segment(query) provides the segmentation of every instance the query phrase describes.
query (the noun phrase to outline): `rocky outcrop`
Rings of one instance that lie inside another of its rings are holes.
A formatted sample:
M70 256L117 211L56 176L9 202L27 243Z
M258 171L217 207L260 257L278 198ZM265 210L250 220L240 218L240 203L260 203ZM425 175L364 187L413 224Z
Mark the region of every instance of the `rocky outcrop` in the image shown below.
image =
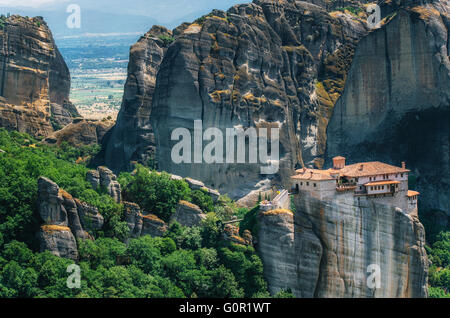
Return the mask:
M314 297L315 292L320 270L322 250L322 245L319 238L313 233L311 223L308 223L304 218L295 220L293 212L288 210L277 210L261 213L258 215L258 241L257 250L264 264L264 274L268 282L270 291L273 295L280 290L290 288L296 297L309 298Z
M350 194L341 194L336 199L321 201L306 195L295 196L296 213L286 210L278 210L261 213L258 218L258 249L264 264L264 272L269 284L270 291L274 293L282 289L290 288L297 297L427 297L428 261L425 250L425 235L423 227L416 216L406 214L393 206L384 205L364 198L357 198ZM371 266L379 266L381 282L380 288L375 288L367 283L373 270Z
M141 236L144 235L149 235L153 237L162 237L167 230L168 230L168 226L167 225L163 220L159 219L156 215L152 214L147 214L142 217L143 222Z
M173 217L179 223L184 226L190 227L195 226L199 226L206 217L206 213L205 215L202 210L196 205L192 203L183 200L178 203L177 207L176 212Z
M41 251L49 250L52 254L62 257L77 259L78 252L76 239L92 239L92 234L97 230L101 229L105 221L96 208L81 202L62 189L55 183L47 178L41 177L38 181L38 207L39 215L43 223L40 230L37 235L40 243L40 247Z
M107 120L103 121L87 120L82 119L78 120L74 120L66 123L64 128L53 133L44 139L44 143L51 145L61 145L62 142L66 142L76 147L90 145L101 144L104 137L114 124L114 121Z
M343 95L336 104L332 118L328 127L327 158L342 154L356 161L369 161L373 159L396 163L406 160L417 184L415 186L421 193L420 205L422 210L437 209L445 211L450 218L450 157L449 153L450 91L450 69L448 37L450 22L450 5L448 1L436 1L425 5L415 4L408 8L399 10L391 22L379 29L372 32L358 43Z
M96 207L91 206L84 202L79 201L78 199L74 199L77 206L77 209L82 228L89 233L93 233L94 231L102 229L104 223L104 219L102 215L101 215Z
M253 244L253 238L249 230L244 230L242 236L240 236L239 231L239 227L235 226L231 224L225 224L224 228L223 235L222 234L224 240L232 242L236 244L250 246L254 245Z
M98 169L100 180L100 187L105 188L106 188L107 192L115 201L115 202L120 203L121 201L121 187L117 179L116 175L113 174L112 171L105 167L98 167Z
M66 226L68 225L67 215L66 211L62 207L63 199L59 191L59 186L52 181L46 178L40 178L38 181L38 194L39 214L41 218L46 224Z
M214 204L218 201L220 197L220 193L216 190L206 187L204 183L198 180L197 180L190 178L185 178L184 180L186 181L190 189L194 191L197 190L201 190L208 194L213 200ZM180 177L176 176L176 178L178 178L183 179Z
M122 199L121 194L121 186L117 180L117 176L113 174L111 170L105 167L98 167L97 170L93 170L88 172L86 176L86 180L91 184L93 189L96 190L100 187L106 189L107 193L114 199L116 203L120 203Z
M68 226L69 222L67 212L63 205L64 199L57 184L46 178L40 178L38 181L38 186L39 214L44 223L41 227L40 231L37 233L37 237L40 243L40 250L42 251L49 250L52 254L73 259L77 259L78 255L78 252L75 238L71 230Z
M140 237L142 230L143 221L142 220L142 215L140 212L140 208L137 204L129 202L123 202L125 219L127 223L128 227L130 231L130 235L128 235L132 238L136 238Z
M422 201L426 207L449 211L449 175L441 171L450 171L448 159L448 51L449 1L425 0L417 1L409 0L387 1L381 5L383 20L379 29L368 30L364 4L371 1L327 1L323 0L293 1L254 0L251 4L236 5L225 12L216 10L192 23L185 23L172 32L173 44L163 46L157 28L139 40L131 51L128 83L119 120L107 143L106 164L114 170L127 168L131 160L156 162L161 170L194 178L235 198L262 191L260 166L216 164L174 164L170 158L172 145L171 133L176 127L188 128L192 135L194 119L202 119L204 128L216 127L222 130L233 127L270 127L280 127L280 172L266 179L273 183L282 184L297 166L322 166L324 161L337 154L343 154L358 161L381 160L394 163L406 160L416 172L419 190L425 194ZM357 15L343 9L348 5L360 10ZM413 137L418 128L425 133L418 139Z
M173 32L173 44L163 48L159 39L150 32L131 49L128 82L121 111L114 131L107 143L106 164L114 170L126 168L131 160L144 161L153 156L160 169L183 176L188 176L205 182L208 186L235 197L242 196L242 189L255 190L261 179L259 164L224 165L192 164L174 164L170 158L172 145L171 132L176 128L186 128L193 132L194 119L202 119L204 128L216 127L222 130L233 127L280 128L280 161L279 182L289 175L296 164L313 161L325 151L325 130L334 102L341 93L356 41L367 32L365 23L350 15L342 13L330 14L322 7L305 2L257 0L250 4L237 5L225 12L217 10L191 24L183 24Z
M124 208L125 219L127 223L130 230L130 238L137 238L145 235L149 235L153 237L160 237L169 229L166 223L155 215L146 213L142 214L140 208L137 204L128 202L123 202Z
M53 225L43 225L37 235L37 237L40 243L40 251L49 251L56 256L67 258L75 260L78 258L78 252L76 242L74 237L69 227Z
M76 108L70 101L64 100L61 104L51 103L51 112L52 116L51 118L54 130L58 130L72 123L74 118L79 118L80 116Z
M27 18L15 15L8 18L1 18L2 26L0 33L0 125L7 128L25 132L37 137L44 137L50 134L54 127L60 127L70 122L73 116L79 116L75 108L69 101L70 79L69 71L63 59L56 46L51 33L47 25L41 17Z
M172 32L160 26L155 26L147 33L135 44L131 47L130 54L130 61L128 67L128 77L125 85L122 106L119 113L116 124L110 138L110 142L106 143L105 156L105 164L115 171L132 169L131 162L138 161L142 163L153 160L155 149L155 141L152 127L149 121L152 111L151 106L153 99L153 95L155 88L157 75L161 63L167 49Z

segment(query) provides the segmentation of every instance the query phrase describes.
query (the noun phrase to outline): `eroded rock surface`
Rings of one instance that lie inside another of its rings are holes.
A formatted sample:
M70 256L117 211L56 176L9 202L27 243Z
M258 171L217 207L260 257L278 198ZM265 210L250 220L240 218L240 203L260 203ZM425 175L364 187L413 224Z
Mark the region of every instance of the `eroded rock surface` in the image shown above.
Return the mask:
M147 162L154 158L155 146L155 142L153 130L149 120L152 112L151 106L153 99L153 94L155 89L157 73L169 43L165 42L162 38L171 38L172 32L163 27L155 26L147 33L135 44L131 47L130 54L130 61L128 67L128 77L125 86L123 100L120 112L115 126L110 139L105 150L105 164L116 172L120 170L132 169L131 161Z
M53 133L44 139L44 142L51 145L61 145L62 142L66 142L76 147L90 145L101 144L104 137L114 124L114 121L107 120L103 121L81 119L72 121L70 118L70 122L66 122L64 128Z
M44 137L53 132L55 126L63 126L71 121L72 117L79 116L75 107L69 102L70 80L70 73L54 41L51 33L46 23L41 17L27 18L14 15L2 21L4 25L0 31L0 126L28 133L36 137Z
M337 102L328 128L327 151L328 159L336 155L343 155L355 161L379 160L392 163L406 161L417 183L415 187L421 192L420 204L422 210L435 209L445 211L450 218L450 137L450 69L448 37L450 22L450 3L446 1L435 1L426 5L415 4L408 8L399 10L391 22L379 29L372 32L359 42L348 77L344 93Z
M185 201L180 201L177 206L176 212L173 218L182 225L190 227L195 226L199 226L206 217L206 213L205 215L202 210L196 205L192 203Z
M116 203L120 203L122 199L121 192L121 187L117 179L117 175L113 174L111 170L105 167L98 167L97 170L93 170L88 172L86 176L86 180L92 185L93 189L97 190L100 187L106 189L107 193L114 199Z
M262 191L260 182L268 176L260 176L260 165L194 164L174 164L170 158L172 149L171 132L176 128L188 128L193 136L193 121L201 118L204 128L216 127L222 130L233 127L280 127L280 172L267 180L278 185L287 180L294 168L304 165L321 167L326 159L338 154L353 158L357 161L377 160L401 162L406 160L416 171L419 189L425 194L422 200L424 206L449 211L449 175L440 171L449 171L448 131L449 51L448 42L449 2L433 0L414 1L410 0L389 1L381 4L383 20L379 29L371 30L367 27L364 4L371 1L327 1L323 0L293 1L256 0L249 4L236 5L225 12L216 10L193 23L184 23L172 32L155 27L131 49L129 72L123 105L114 132L107 142L106 165L115 170L127 168L132 160L157 163L160 169L182 176L189 176L236 199ZM360 7L358 15L337 10L347 6ZM161 41L160 34L173 38L173 43ZM417 130L425 132L416 139Z
M281 211L271 211L260 214L258 219L260 226L258 234L258 251L262 257L271 292L276 292L290 287L297 297L427 297L428 261L425 250L425 235L423 227L416 216L405 214L393 206L379 204L363 197L359 199L350 194L342 194L335 200L320 201L307 195L295 196L296 213ZM379 266L381 277L381 288L375 289L367 284L371 265Z
M41 177L38 181L38 209L40 217L43 222L40 230L37 234L40 244L41 251L48 250L53 254L61 257L65 257L73 259L77 258L78 252L76 239L92 239L92 235L95 230L101 229L104 223L104 219L95 207L93 207L74 198L55 183L47 178Z
M123 202L124 206L125 219L127 223L130 230L130 238L137 238L145 235L149 235L153 237L159 237L163 236L168 229L167 224L163 220L159 219L156 215L147 213L141 213L141 209L137 204L129 202Z
M279 2L258 0L250 4L235 5L226 12L217 10L191 24L184 24L172 32L173 43L164 47L153 29L131 49L129 73L123 104L114 132L107 143L106 165L115 170L126 168L131 160L157 162L159 168L181 176L187 176L203 181L207 186L229 194L233 197L244 196L241 189L255 190L260 180L260 165L253 164L238 165L174 164L170 157L172 144L171 131L182 126L193 132L194 120L203 120L203 128L216 127L223 130L234 127L280 128L281 151L279 182L289 175L296 164L313 161L325 151L325 130L334 102L342 91L346 72L349 66L356 41L367 32L365 24L347 14L330 15L324 8L310 3L290 1Z
M56 256L77 260L78 256L77 244L74 236L71 231L69 227L58 226L54 225L43 225L37 235L40 242L40 251L49 251Z

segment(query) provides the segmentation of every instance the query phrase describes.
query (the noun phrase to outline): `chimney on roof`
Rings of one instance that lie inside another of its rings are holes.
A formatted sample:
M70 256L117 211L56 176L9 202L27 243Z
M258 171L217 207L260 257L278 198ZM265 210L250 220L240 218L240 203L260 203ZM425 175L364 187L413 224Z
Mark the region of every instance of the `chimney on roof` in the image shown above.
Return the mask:
M346 158L341 156L338 156L333 158L333 168L336 169L341 169L345 167Z
M406 163L404 160L402 163L402 169L406 169Z
M359 171L363 171L364 166L362 163L359 168Z
M306 171L306 167L303 167L303 173L307 172Z

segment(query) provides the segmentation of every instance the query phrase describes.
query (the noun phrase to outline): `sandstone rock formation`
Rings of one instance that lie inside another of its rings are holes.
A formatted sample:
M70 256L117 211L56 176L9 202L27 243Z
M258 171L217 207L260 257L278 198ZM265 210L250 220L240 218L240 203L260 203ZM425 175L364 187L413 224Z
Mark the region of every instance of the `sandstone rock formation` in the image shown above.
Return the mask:
M192 131L194 119L203 119L204 128L215 127L224 130L231 127L281 128L281 147L280 172L278 176L287 178L296 164L313 161L325 151L324 134L334 101L342 90L346 72L357 40L367 32L364 23L347 14L329 15L324 8L305 2L284 1L280 2L258 0L251 4L238 5L225 12L217 10L189 25L184 24L173 32L174 42L166 49L157 45L158 41L155 37L143 37L136 46L145 47L146 56L153 56L144 69L142 54L136 56L133 47L130 57L129 83L140 76L152 80L154 94L144 99L140 98L148 91L127 89L118 122L107 145L106 164L114 170L126 168L131 159L143 161L149 156L153 156L156 146L156 160L160 169L201 180L209 186L228 193L233 197L240 195L242 187L252 191L260 180L260 165L239 165L173 164L170 157L172 144L170 136L172 129L183 127ZM139 143L136 139L133 127L141 127ZM139 108L130 106L129 100L139 100ZM140 113L131 119L130 109ZM333 66L340 65L342 69ZM128 124L124 125L126 117Z
M159 219L156 215L152 214L145 214L142 218L143 222L141 236L144 235L149 235L153 237L159 237L163 236L166 231L168 230L168 226L167 225L163 220Z
M101 215L96 207L91 206L84 202L79 201L78 199L74 199L77 206L77 209L82 228L86 231L90 233L94 231L102 229L104 223L104 219L102 215Z
M161 170L201 180L207 185L238 199L253 191L258 193L262 178L278 184L285 182L297 165L322 166L325 160L336 154L355 156L355 160L408 161L417 172L419 191L431 193L423 197L426 206L448 211L448 173L436 184L437 174L448 170L448 74L448 45L449 1L425 0L397 0L381 4L383 19L380 29L370 30L366 25L365 1L328 1L324 0L292 1L255 0L250 4L235 5L226 12L216 10L192 23L183 24L171 32L156 26L131 49L129 74L122 108L114 131L106 142L105 164L114 170L127 169L131 160L156 162ZM260 176L259 165L197 164L174 164L170 157L173 144L170 133L181 126L192 131L194 119L202 119L204 128L216 127L222 130L232 127L280 127L280 172L275 176ZM338 9L349 5L360 9L358 15ZM412 138L417 125L426 132L421 139ZM174 42L160 40L172 36ZM445 190L437 192L430 187Z
M436 209L446 212L450 218L450 158L449 154L450 90L450 69L448 36L450 23L450 6L448 1L435 1L427 5L413 6L405 10L399 10L391 22L379 29L372 32L358 43L343 95L337 102L328 128L327 149L327 157L330 158L338 154L346 156L355 161L367 161L375 159L398 164L405 159L417 181L416 188L421 192L420 205L423 210Z
M124 208L125 219L127 223L130 230L130 238L137 238L141 236L148 235L155 237L160 237L164 235L168 228L165 222L160 219L155 215L151 214L142 214L140 208L137 204L129 202L123 202Z
M76 239L91 239L93 231L101 229L104 223L104 219L100 214L97 209L72 197L69 193L59 188L57 184L47 178L41 177L38 181L38 211L43 224L37 235L40 243L40 247L41 251L47 250L58 256L74 259L78 258L78 252Z
M37 137L45 137L53 131L53 126L60 127L70 122L72 117L79 116L75 108L69 101L70 79L69 71L63 59L56 46L51 33L47 25L41 17L27 18L14 15L8 18L2 18L3 26L0 31L0 126L28 133Z
M151 107L156 81L156 77L162 60L169 44L163 40L172 36L171 32L163 27L155 26L136 43L131 47L130 56L130 61L128 67L128 76L125 87L122 105L117 121L109 142L105 150L105 164L115 171L128 169L132 169L131 165L131 161L147 162L154 158L155 144L153 129L149 122L152 111Z
M242 236L239 235L239 229L238 227L231 224L225 224L223 234L223 239L237 244L243 245L252 246L253 242L253 238L250 232L251 231L246 230L244 231Z
M100 187L106 189L107 193L114 199L116 203L121 203L121 186L117 180L117 176L113 174L111 170L105 167L98 167L97 170L93 170L88 172L86 176L86 180L92 185L93 189L97 190Z
M114 124L114 121L108 120L102 121L83 119L76 119L65 124L66 126L62 129L50 134L47 138L43 139L45 143L52 145L54 144L59 146L62 142L66 142L76 147L81 146L88 145L101 144L105 135Z
M125 219L127 223L128 227L130 231L130 237L132 238L136 238L140 237L141 232L143 223L142 219L142 215L140 212L140 208L137 204L129 202L123 202L124 208Z
M190 227L195 226L199 226L206 217L206 213L205 215L202 210L196 205L192 203L185 201L180 201L177 206L176 214L172 217L182 225Z
M296 213L286 210L268 211L259 215L258 245L257 249L263 260L265 275L268 279L270 292L274 293L282 289L290 288L297 297L427 297L428 261L425 250L425 235L423 227L416 216L405 214L394 207L372 202L362 197L358 199L351 194L341 194L337 200L320 201L307 195L295 196ZM381 277L380 289L374 289L366 283L371 273L371 264L379 266Z
M69 227L53 225L43 225L37 235L37 237L40 243L40 251L49 251L56 256L67 258L75 260L78 258L78 252L76 242L74 237Z

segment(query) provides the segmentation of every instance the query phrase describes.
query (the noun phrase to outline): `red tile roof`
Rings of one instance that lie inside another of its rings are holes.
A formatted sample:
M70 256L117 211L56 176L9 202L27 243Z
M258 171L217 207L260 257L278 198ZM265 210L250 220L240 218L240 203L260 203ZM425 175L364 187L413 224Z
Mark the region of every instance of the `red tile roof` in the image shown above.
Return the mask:
M294 179L305 180L310 181L308 180L315 181L334 180L334 178L329 174L328 170L309 169L305 169L305 171L302 170L304 169L300 169L296 171L297 173L298 174L290 178Z
M400 173L405 173L410 172L410 170L376 161L377 162L370 162L358 163L346 166L340 170L340 176L354 177L373 176L378 175Z

